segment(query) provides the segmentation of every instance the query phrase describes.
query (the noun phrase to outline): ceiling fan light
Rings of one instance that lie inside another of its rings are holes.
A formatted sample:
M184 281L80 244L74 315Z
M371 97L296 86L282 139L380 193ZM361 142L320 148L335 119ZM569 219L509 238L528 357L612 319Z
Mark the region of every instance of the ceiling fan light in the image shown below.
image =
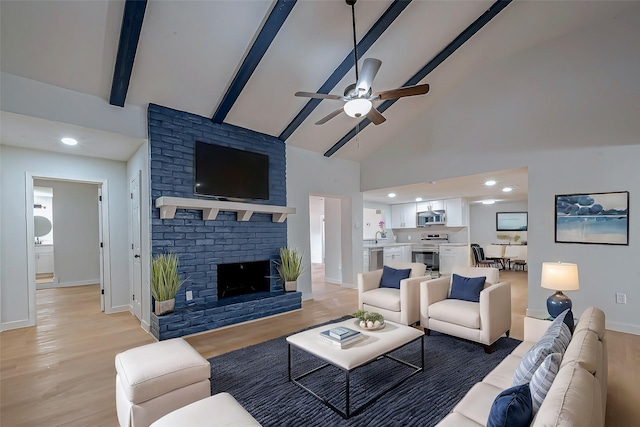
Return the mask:
M364 116L371 110L372 106L372 102L367 99L360 98L348 101L344 106L344 110L347 115L354 118L358 118Z

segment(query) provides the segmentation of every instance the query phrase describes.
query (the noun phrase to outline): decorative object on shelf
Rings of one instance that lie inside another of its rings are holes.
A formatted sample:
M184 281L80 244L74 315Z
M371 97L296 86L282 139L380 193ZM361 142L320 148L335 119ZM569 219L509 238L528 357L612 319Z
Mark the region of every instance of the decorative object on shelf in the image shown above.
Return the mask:
M303 255L298 253L297 249L292 249L284 247L280 249L280 261L276 260L273 261L275 265L280 277L285 282L285 291L289 292L293 292L297 291L297 280L304 270L302 263L302 259Z
M152 260L151 281L151 291L155 301L155 314L161 315L173 312L175 307L175 297L180 287L187 279L180 280L178 270L178 256L172 253L156 255Z
M355 312L352 315L360 321L355 324L360 328L366 330L376 330L384 328L385 325L384 318L380 313L375 312L371 312L363 310L359 310Z
M562 243L603 244L620 245L629 245L629 192L624 190L619 192L555 195L555 242Z
M570 291L579 290L579 281L577 264L557 262L543 262L542 267L541 287L557 291L547 299L547 310L550 316L554 318L564 311L572 308L572 301L561 291Z

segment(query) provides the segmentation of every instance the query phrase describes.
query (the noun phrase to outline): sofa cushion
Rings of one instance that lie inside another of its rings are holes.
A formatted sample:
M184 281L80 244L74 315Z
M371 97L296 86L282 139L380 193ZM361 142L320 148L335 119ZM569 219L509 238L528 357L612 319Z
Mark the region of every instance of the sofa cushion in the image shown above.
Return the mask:
M453 273L451 281L451 290L448 298L452 299L456 299L473 302L479 302L480 297L480 293L484 288L486 278L485 276L477 277L464 277Z
M429 306L429 318L448 323L462 326L473 329L480 329L480 304L456 299L445 299L445 300L434 303Z
M597 334L599 339L603 341L605 334L605 315L603 311L594 307L590 307L584 311L579 320L574 330L574 334L582 330L588 330L592 331Z
M600 384L596 378L578 364L574 363L561 367L547 395L533 421L532 426L536 427L551 426L603 426L605 414Z
M483 378L482 382L488 383L501 389L506 389L512 387L513 377L514 373L523 358L516 356L511 353L504 358L492 371Z
M524 341L518 345L511 353L511 355L520 357L521 359L535 344L535 342Z
M529 426L533 416L531 395L528 383L507 389L501 392L495 399L490 410L486 426L489 427L510 427Z
M533 414L537 413L553 382L560 367L560 363L562 359L562 355L559 353L553 353L548 355L533 375L529 384L531 392L531 398L533 406Z
M458 413L484 426L486 424L493 401L504 389L499 388L483 382L475 384L455 407L452 412Z
M575 333L562 359L561 366L575 362L579 363L582 367L594 375L598 367L598 361L602 361L603 355L603 344L598 340L598 336L594 332L587 330L582 330Z
M521 362L514 374L513 385L521 385L529 382L537 369L549 354L554 353L564 354L567 346L570 341L570 332L566 324L565 325L561 319L558 323L554 321L545 334L523 357ZM554 324L559 326L554 328Z
M396 312L401 311L400 302L400 293L398 289L392 288L378 288L362 293L361 295L362 303L368 305Z
M400 289L400 281L409 278L411 273L411 269L395 269L385 265L383 268L382 279L381 277L380 287L385 288L391 288Z

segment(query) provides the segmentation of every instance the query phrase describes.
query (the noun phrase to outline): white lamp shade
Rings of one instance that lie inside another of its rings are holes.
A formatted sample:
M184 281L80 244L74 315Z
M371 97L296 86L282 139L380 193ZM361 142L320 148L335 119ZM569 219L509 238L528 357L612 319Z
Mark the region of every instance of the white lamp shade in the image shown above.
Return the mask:
M344 105L344 109L345 113L351 117L358 118L367 114L371 110L372 106L372 102L366 99L354 99L349 101Z
M541 287L558 291L571 291L579 289L579 281L577 264L557 262L543 262L542 267Z

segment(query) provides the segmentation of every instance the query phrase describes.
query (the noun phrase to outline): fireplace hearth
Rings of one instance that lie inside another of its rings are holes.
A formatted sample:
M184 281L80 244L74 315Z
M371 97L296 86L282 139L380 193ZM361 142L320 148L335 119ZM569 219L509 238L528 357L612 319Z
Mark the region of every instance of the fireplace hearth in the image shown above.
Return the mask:
M271 264L270 260L265 260L261 261L255 261L235 263L218 264L217 269L217 290L218 300L237 296L263 292L270 292L271 285L270 270Z

